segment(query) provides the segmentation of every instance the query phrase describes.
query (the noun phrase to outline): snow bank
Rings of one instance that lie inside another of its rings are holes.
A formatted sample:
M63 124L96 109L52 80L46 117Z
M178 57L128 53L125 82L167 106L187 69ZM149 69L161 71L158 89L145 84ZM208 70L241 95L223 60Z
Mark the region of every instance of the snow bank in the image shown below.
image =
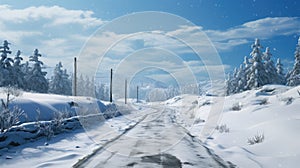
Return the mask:
M104 112L107 108L110 103L100 101L96 99L88 97L81 97L67 96L51 94L47 94L33 93L24 92L17 97L15 97L10 105L11 108L17 106L23 110L26 115L20 119L22 123L27 122L31 122L39 120L44 121L51 120L55 117L55 113L60 112L64 113L68 116L74 116L82 113L82 111L88 112L93 111L97 111L97 113ZM0 99L6 99L5 93L0 93Z
M0 134L0 149L12 146L18 146L25 143L34 141L42 137L50 137L52 133L53 135L72 130L83 127L80 122L91 122L96 119L100 118L103 120L122 115L121 114L113 103L103 102L93 98L87 97L78 97L49 94L29 93L25 92L16 97L11 96L13 99L10 108L17 106L23 110L25 115L20 118L20 125L14 126L11 128ZM0 93L0 99L6 100L6 97L5 93ZM56 116L60 113L60 117Z
M65 119L61 121L61 125L58 125L56 129L54 128L55 126L53 121L48 121L34 122L26 123L16 126L13 127L9 129L5 132L0 134L0 149L7 147L14 146L18 146L27 142L31 142L36 140L41 137L50 136L48 135L51 132L47 132L54 130L53 134L57 134L68 131L77 129L82 127L81 126L78 117L72 117L74 118ZM51 130L49 129L44 129L47 127L51 127Z
M300 103L300 97L298 90L300 91L300 86L296 87L290 87L278 85L267 85L259 89L247 91L226 97L221 120L219 121L218 126L226 125L230 132L220 132L216 129L207 140L204 142L206 146L214 150L216 154L222 158L235 164L239 167L298 167L300 156L300 136L299 132L300 128L300 115L299 111ZM185 95L165 102L165 104L174 107L181 107L177 99L186 99L190 103L185 103L184 112L186 113L180 115L189 115L193 114L195 121L199 120L206 121L210 109L213 105L218 103L218 99L213 99L209 96L198 97ZM205 122L196 122L191 126L185 125L193 134L200 137L201 131ZM248 144L248 139L253 137L258 134L263 134L265 138L262 143L251 145ZM198 107L192 104L196 101L198 102ZM184 120L179 120L179 122L184 122Z

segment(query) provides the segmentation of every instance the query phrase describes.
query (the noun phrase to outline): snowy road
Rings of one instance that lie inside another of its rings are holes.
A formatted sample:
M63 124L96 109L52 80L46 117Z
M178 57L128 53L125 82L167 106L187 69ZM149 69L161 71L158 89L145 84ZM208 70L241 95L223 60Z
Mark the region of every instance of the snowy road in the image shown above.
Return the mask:
M175 111L172 109L164 107L151 107L153 112L145 113L140 117L139 121L123 132L105 143L91 155L86 157L74 165L73 167L161 167L165 168L190 167L204 168L211 167L230 167L230 164L224 161L202 145L201 141L193 137L187 130L176 123Z

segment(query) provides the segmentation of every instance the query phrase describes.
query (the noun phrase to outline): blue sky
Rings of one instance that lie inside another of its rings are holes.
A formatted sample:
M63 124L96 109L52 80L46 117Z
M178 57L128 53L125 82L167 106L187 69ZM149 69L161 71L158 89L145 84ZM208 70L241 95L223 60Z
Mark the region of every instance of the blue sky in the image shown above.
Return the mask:
M91 35L102 26L119 17L136 12L151 11L161 11L177 15L190 21L206 34L215 47L221 58L226 72L230 72L235 67L242 63L244 56L248 56L251 51L250 46L253 42L255 38L260 38L264 47L270 46L274 59L281 58L283 63L287 67L292 67L294 58L293 55L298 38L300 34L300 3L296 0L279 0L269 1L255 0L251 1L239 0L222 1L220 0L192 0L188 1L182 0L177 1L173 0L153 0L149 1L131 0L88 0L84 1L74 0L53 0L49 1L29 0L25 1L21 0L0 0L0 41L6 39L12 43L11 47L15 53L17 49L21 49L24 57L30 55L35 48L39 48L41 52L44 56L44 60L51 69L60 59L64 66L71 70L72 68L72 58L78 55L84 45ZM139 45L135 40L130 45L120 44L124 49L128 49L124 53L135 48ZM107 35L107 41L112 40L122 34L115 33ZM192 64L194 60L189 58L191 54L186 53L181 56ZM163 33L174 33L175 30ZM192 30L186 28L184 31Z

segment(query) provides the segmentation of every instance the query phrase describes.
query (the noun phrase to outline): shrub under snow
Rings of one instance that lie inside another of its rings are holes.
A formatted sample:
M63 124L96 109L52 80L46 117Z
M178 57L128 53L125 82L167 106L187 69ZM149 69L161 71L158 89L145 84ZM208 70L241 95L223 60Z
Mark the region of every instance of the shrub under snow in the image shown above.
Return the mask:
M247 142L248 142L249 145L253 145L258 143L262 143L264 140L264 134L263 133L261 134L257 133L255 136L248 138Z

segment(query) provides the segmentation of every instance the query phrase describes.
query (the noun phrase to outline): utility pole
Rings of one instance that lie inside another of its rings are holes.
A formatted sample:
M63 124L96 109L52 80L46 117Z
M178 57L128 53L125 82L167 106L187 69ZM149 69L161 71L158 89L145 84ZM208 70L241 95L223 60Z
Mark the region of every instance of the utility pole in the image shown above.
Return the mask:
M127 104L127 79L125 79L125 104Z
M139 86L137 86L137 93L136 98L137 96L137 101L136 101L138 104L139 99L138 95L139 97Z
M112 83L113 73L113 69L111 69L110 82L110 102L112 102Z
M73 88L74 86L73 90L74 94L73 92L73 96L77 96L77 60L75 56L74 59L74 79L73 83L74 81Z

